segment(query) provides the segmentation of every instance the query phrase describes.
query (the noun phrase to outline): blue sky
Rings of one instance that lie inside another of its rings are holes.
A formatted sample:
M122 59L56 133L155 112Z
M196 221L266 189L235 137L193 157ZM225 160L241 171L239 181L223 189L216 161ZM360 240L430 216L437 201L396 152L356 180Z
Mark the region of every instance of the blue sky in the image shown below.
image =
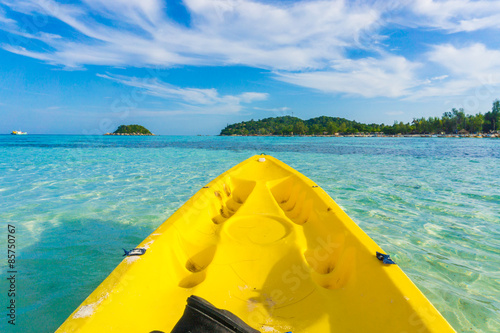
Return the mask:
M151 0L0 0L0 134L22 129L30 133L97 134L115 130L118 125L139 123L158 134L218 134L227 123L284 115L293 115L305 119L323 115L344 117L362 122L392 123L396 120L406 122L418 117L438 116L454 107L463 107L469 114L490 111L492 101L500 97L500 1L467 0L355 1Z

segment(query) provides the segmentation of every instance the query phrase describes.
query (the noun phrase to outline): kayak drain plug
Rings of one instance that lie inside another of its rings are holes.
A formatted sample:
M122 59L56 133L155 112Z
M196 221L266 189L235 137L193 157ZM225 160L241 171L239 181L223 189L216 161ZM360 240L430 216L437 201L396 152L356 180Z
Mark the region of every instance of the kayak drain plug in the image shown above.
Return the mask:
M142 248L136 248L129 251L128 251L124 249L123 248L124 252L123 256L140 256L146 253L146 249Z
M391 256L387 254L383 254L379 252L376 252L376 255L377 259L381 261L385 264L397 264L389 257Z

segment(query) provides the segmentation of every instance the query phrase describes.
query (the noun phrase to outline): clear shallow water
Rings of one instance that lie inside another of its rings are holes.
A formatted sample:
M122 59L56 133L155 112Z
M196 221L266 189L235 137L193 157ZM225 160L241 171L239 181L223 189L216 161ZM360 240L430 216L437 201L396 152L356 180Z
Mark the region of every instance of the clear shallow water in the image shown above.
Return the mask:
M234 165L255 154L265 153L275 156L317 182L377 243L394 257L401 267L459 332L499 332L500 325L500 140L477 139L389 138L291 138L269 137L167 137L18 136L2 135L0 139L0 244L6 253L7 223L16 225L17 264L17 320L15 328L8 325L5 317L7 303L6 254L0 260L0 270L1 332L53 332L122 259L122 248L134 248L201 187Z

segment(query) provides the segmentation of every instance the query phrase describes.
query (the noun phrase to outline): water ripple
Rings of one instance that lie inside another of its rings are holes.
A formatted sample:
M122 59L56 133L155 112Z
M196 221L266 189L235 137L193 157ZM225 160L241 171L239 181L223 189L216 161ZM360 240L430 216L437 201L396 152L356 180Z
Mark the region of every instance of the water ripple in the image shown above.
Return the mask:
M29 136L0 136L0 219L18 226L19 266L24 269L19 282L23 287L23 301L19 309L19 330L25 332L52 332L116 265L121 259L122 247L132 248L150 233L206 183L239 162L254 154L270 153L314 180L382 247L393 256L401 267L459 332L500 332L500 183L500 140L360 138L127 137ZM4 290L5 279L1 278L0 289ZM4 330L5 321L0 321L0 331ZM44 317L44 324L36 319Z

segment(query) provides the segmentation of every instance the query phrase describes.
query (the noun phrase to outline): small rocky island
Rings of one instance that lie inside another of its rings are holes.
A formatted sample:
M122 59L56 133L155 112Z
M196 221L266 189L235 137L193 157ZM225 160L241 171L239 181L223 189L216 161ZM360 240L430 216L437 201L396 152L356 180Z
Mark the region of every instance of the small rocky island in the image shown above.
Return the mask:
M134 124L135 125L120 125L116 131L112 133L107 133L103 135L114 135L135 136L151 136L155 135L143 126Z

